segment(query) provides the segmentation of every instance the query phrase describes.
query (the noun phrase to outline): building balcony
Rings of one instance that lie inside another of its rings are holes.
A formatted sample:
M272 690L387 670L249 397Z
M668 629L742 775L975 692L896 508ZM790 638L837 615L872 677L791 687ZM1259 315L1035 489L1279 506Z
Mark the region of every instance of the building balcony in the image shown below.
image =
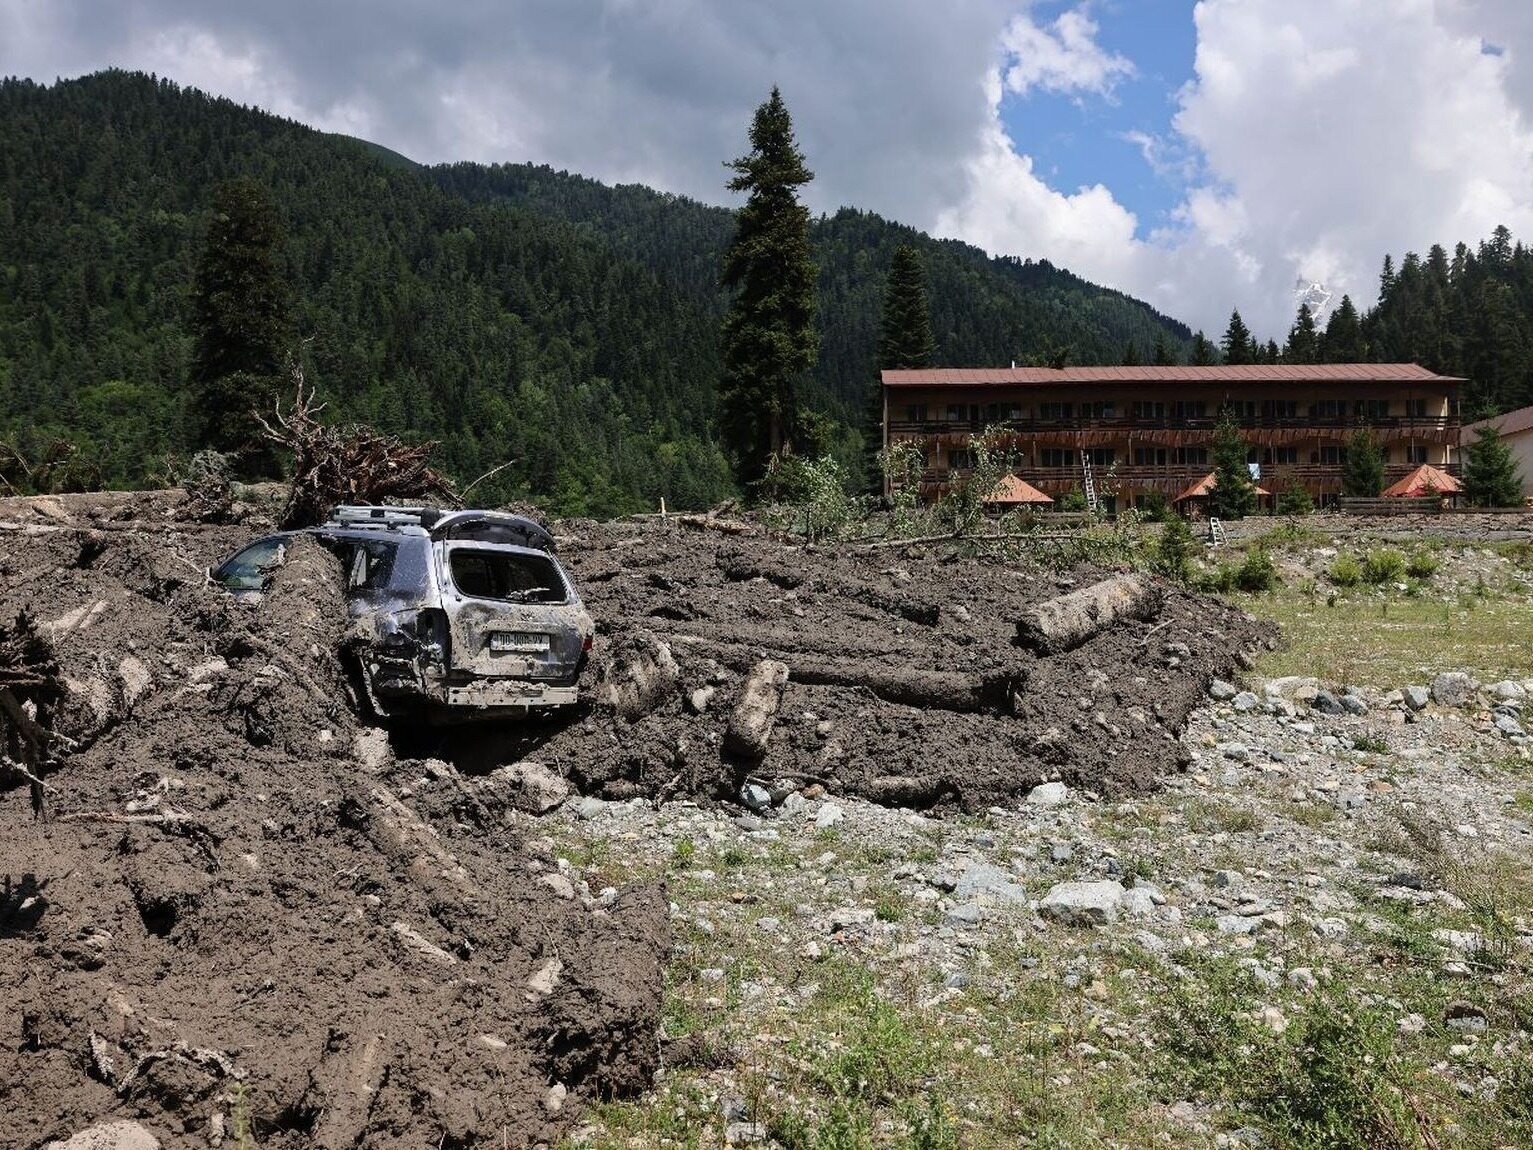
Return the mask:
M1107 495L1114 489L1125 490L1157 488L1173 496L1207 476L1212 470L1212 464L1200 466L1117 465L1093 465L1093 475L1098 491ZM1275 494L1296 483L1315 494L1332 493L1340 490L1342 464L1263 464L1258 485ZM1083 476L1081 467L1023 467L1017 468L1017 475L1049 495L1057 496L1082 485ZM945 469L930 469L921 476L922 490L936 489L950 482L955 473ZM1417 468L1419 464L1390 463L1385 466L1385 486L1403 478ZM1433 465L1455 478L1460 476L1462 467L1457 463ZM960 477L966 473L961 470L956 473Z
M1220 421L1218 417L1160 418L1117 416L1099 418L1080 416L1054 419L1031 418L1011 420L930 419L921 421L891 419L887 424L890 436L926 436L948 434L981 434L991 427L1018 434L1057 434L1075 432L1119 432L1124 439L1137 433L1166 432L1214 432ZM1408 416L1367 417L1363 416L1273 418L1259 416L1236 419L1242 430L1303 432L1308 430L1333 432L1367 429L1397 437L1407 437L1414 431L1437 438L1462 426L1458 415L1414 417Z

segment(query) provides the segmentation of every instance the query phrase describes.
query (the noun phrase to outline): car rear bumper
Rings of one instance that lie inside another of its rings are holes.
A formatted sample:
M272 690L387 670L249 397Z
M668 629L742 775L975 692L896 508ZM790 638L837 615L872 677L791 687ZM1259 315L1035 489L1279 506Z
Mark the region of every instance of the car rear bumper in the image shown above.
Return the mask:
M439 686L432 693L436 701L452 708L485 709L516 708L552 708L573 705L578 700L578 688L515 679L481 679L464 684Z

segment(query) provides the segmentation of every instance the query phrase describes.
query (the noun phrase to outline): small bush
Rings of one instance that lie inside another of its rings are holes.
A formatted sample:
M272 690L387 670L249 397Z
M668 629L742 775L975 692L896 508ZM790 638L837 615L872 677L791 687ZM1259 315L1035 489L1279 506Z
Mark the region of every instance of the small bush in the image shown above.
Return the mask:
M1278 497L1276 509L1279 514L1288 515L1303 515L1311 513L1314 509L1313 499L1307 489L1298 483L1293 483L1283 490Z
M1362 565L1362 578L1371 585L1398 582L1404 577L1406 570L1406 561L1404 556L1396 550L1386 548L1369 552Z
M1201 574L1195 580L1196 589L1205 593L1227 593L1234 590L1238 584L1239 569L1233 563L1223 562L1214 571Z
M1189 579L1192 571L1192 560L1199 547L1188 523L1179 515L1173 515L1166 523L1158 540L1151 561L1152 570L1164 577L1186 583Z
M1169 522L1174 513L1171 508L1166 494L1158 488L1148 488L1139 498L1138 509L1147 521Z
M1362 579L1362 569L1356 558L1352 555L1343 553L1337 556L1330 566L1328 576L1331 582L1337 586L1344 587L1351 587L1357 585Z
M1415 580L1428 580L1438 571L1440 564L1438 558L1429 551L1417 551L1411 555L1406 565L1406 573Z
M1079 486L1073 486L1062 495L1058 503L1058 510L1065 512L1082 512L1087 510L1087 503L1084 493Z
M1265 549L1258 548L1247 553L1236 574L1236 584L1240 590L1251 593L1262 593L1270 590L1277 581L1277 572L1271 557Z

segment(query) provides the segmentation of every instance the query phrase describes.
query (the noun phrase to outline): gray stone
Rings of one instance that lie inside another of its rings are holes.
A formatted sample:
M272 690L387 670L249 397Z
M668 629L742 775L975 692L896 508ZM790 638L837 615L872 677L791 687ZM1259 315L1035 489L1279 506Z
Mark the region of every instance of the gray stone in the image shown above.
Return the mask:
M1261 923L1260 918L1243 916L1238 914L1221 915L1216 918L1216 928L1221 933L1241 935L1253 933L1260 929Z
M1029 899L1025 889L1014 881L1014 876L1009 872L984 862L973 862L957 876L953 889L954 896L962 900L988 899L1014 905L1025 904Z
M638 631L624 641L601 672L594 693L597 699L612 707L621 717L631 720L639 718L655 709L675 690L680 671L668 645L649 631Z
M1051 888L1039 905L1039 910L1044 916L1069 925L1084 926L1106 925L1116 921L1125 891L1124 887L1114 879L1093 881L1061 883Z
M1067 843L1054 843L1049 850L1049 855L1052 862L1057 863L1065 863L1070 861L1074 854L1073 847Z
M1238 690L1234 685L1226 681L1216 678L1210 684L1208 691L1209 696L1216 701L1228 701L1236 697Z
M1156 904L1150 891L1137 885L1126 890L1120 901L1120 910L1129 917L1148 917L1154 914Z
M872 923L876 917L873 909L861 907L844 907L833 911L829 917L828 922L831 933L838 933L856 927L865 926Z
M1026 802L1030 805L1041 806L1056 806L1066 803L1069 798L1069 791L1066 784L1057 781L1042 784L1031 789L1026 798Z
M1465 672L1453 671L1437 674L1431 685L1431 699L1440 706L1451 707L1461 707L1467 705L1473 701L1477 687L1476 681Z
M1525 731L1518 719L1510 715L1501 715L1496 718L1494 726L1496 730L1509 737L1525 735Z
M762 811L770 809L772 804L771 794L766 788L754 783L746 783L740 790L740 800L742 804L755 811Z
M161 1143L144 1127L135 1121L111 1121L94 1126L80 1132L67 1139L45 1143L44 1150L159 1150Z
M1484 1034L1488 1029L1488 1019L1484 1010L1470 1002L1454 1001L1446 1008L1444 1014L1444 1024L1450 1028L1461 1033L1474 1034Z
M712 685L705 685L693 690L689 695L687 701L688 707L694 714L701 714L706 712L716 692L716 688Z
M597 798L588 796L581 799L576 808L576 815L582 820L591 820L600 815L606 808L607 803Z
M1364 715L1368 713L1369 707L1365 698L1357 694L1348 693L1342 695L1339 701L1343 711L1353 715Z
M1527 698L1527 692L1521 684L1512 680L1502 680L1485 687L1486 693L1495 699L1507 702L1519 702Z
M1220 870L1215 872L1212 881L1214 887L1223 890L1233 890L1243 886L1244 878L1240 872L1232 870Z
M985 909L975 901L954 906L947 914L947 921L953 925L975 925L983 921L985 917Z
M1296 703L1307 703L1314 699L1319 690L1319 682L1315 678L1299 676L1286 676L1267 681L1264 685L1263 692L1269 699L1281 699Z
M827 829L839 825L844 819L844 809L836 803L828 802L822 805L815 816L816 827L820 829Z
M1258 698L1253 692L1243 691L1235 695L1232 701L1232 706L1236 711L1244 713L1255 710L1261 704Z
M524 761L496 769L489 777L490 785L506 787L514 792L513 805L522 811L539 815L549 813L563 804L572 792L569 784L561 775L541 763Z
M764 757L789 674L787 665L777 660L766 659L756 663L748 677L729 719L723 745L728 752L757 761Z
M1430 693L1427 687L1417 685L1409 685L1402 689L1403 701L1406 707L1412 711L1420 711L1426 706L1430 699Z
M1330 691L1321 689L1317 692L1311 704L1316 711L1328 715L1339 715L1344 713L1341 702Z

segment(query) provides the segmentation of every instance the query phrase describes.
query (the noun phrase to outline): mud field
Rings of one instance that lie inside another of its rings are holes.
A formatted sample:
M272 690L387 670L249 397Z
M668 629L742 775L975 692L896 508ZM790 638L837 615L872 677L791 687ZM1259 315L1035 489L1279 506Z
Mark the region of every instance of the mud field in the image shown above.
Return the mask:
M0 772L0 1104L7 1146L39 1147L109 1118L139 1118L170 1148L230 1145L247 1128L262 1147L522 1146L557 1141L583 1102L644 1088L661 1059L660 990L670 939L665 891L654 884L594 892L562 875L532 816L574 791L606 798L747 800L762 813L795 789L814 788L936 810L1010 805L1046 779L1105 794L1146 791L1184 766L1177 736L1208 684L1274 638L1269 629L1221 602L1146 585L1146 602L1068 650L1018 642L1018 622L1043 601L1095 587L1114 573L1083 567L1062 576L964 557L945 547L829 551L789 547L749 524L559 523L561 550L600 629L576 714L509 727L382 732L358 726L336 650L344 619L339 570L319 548L294 547L262 606L243 606L203 582L202 571L268 525L206 526L182 518L173 495L0 499L0 621L22 616L51 650L67 690L48 706L47 822L34 817L25 778Z

